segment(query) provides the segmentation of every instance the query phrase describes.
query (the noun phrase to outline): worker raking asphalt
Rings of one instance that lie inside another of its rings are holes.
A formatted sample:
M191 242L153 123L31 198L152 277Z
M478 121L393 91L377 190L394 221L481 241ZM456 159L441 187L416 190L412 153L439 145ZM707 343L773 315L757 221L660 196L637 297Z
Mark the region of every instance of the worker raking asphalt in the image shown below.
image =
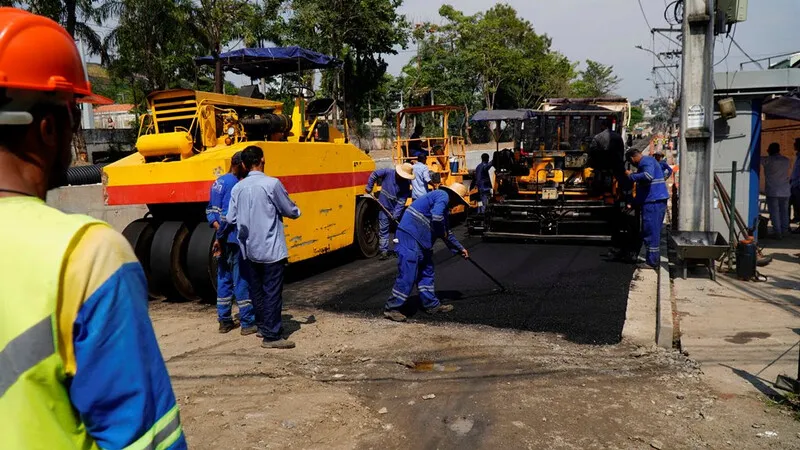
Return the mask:
M628 292L634 268L629 265L608 262L602 257L605 247L581 244L559 245L531 244L516 242L485 242L478 238L468 238L461 240L475 259L509 289L504 293L497 292L495 285L477 270L442 246L435 253L437 297L457 307L449 315L433 317L408 311L414 321L443 321L563 334L569 340L580 343L611 344L619 342L625 318ZM394 275L395 261L378 262L366 260L352 260L342 265L334 263L341 258L332 258L328 268L319 267L316 275L298 278L296 283L287 283L286 292L287 304L297 303L310 304L334 311L379 316L392 287L386 278ZM416 294L409 299L409 307L419 307L419 300ZM456 234L464 233L463 227L457 227Z

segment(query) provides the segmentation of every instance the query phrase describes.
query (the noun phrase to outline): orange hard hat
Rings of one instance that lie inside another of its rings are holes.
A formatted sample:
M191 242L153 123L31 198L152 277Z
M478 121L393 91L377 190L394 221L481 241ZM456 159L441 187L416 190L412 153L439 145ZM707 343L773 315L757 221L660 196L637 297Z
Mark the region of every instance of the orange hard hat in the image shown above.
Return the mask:
M106 97L93 94L77 48L73 39L63 28L51 19L14 8L2 7L0 11L0 89L7 89L11 91L32 91L36 92L70 94L75 101L79 102L99 104L110 104L114 102Z

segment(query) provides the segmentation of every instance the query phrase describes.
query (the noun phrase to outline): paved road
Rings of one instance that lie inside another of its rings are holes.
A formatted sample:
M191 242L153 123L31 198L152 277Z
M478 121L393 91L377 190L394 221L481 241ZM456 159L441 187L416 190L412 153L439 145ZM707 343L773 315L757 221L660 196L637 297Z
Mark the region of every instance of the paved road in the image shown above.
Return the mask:
M620 341L625 316L628 291L633 271L631 266L604 261L601 255L607 249L593 245L553 245L497 242L484 242L476 237L463 240L476 260L510 289L506 294L496 293L494 285L469 263L451 255L444 247L435 254L437 291L440 298L455 305L457 310L445 316L430 317L423 313L415 314L412 320L427 321L448 321L466 324L481 324L495 327L559 333L572 342L595 344L612 344ZM394 260L386 262L357 260L344 254L332 254L318 260L293 266L289 273L285 297L287 304L316 306L331 311L360 314L379 315L392 286L396 268ZM411 301L420 303L416 295Z

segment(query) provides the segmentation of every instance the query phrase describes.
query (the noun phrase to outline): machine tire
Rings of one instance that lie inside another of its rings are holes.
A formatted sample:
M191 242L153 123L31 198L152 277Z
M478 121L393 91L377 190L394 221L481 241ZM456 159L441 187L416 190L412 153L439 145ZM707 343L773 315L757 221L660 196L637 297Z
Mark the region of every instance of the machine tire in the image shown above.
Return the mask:
M157 230L153 239L150 257L150 266L154 283L158 290L162 292L170 300L198 300L191 283L186 275L185 265L189 240L189 227L182 222L169 221L163 223Z
M148 292L151 299L163 298L152 279L152 273L150 269L150 255L153 239L157 229L160 224L150 219L139 219L132 222L123 230L122 234L130 244L145 273L148 285Z
M216 277L217 263L212 251L213 244L216 238L214 229L204 222L200 222L193 230L189 239L187 251L187 261L186 270L188 277L191 282L195 292L204 302L216 302Z
M378 255L379 249L378 222L378 206L374 204L369 200L362 200L356 205L355 224L355 237L354 241L356 253L359 257L366 258L372 258Z

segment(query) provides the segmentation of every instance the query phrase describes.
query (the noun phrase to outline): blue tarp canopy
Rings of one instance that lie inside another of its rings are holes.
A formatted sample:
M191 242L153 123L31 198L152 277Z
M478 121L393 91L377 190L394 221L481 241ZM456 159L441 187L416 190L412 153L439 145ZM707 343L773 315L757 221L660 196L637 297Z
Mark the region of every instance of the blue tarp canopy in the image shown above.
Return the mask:
M520 109L515 110L482 110L473 115L470 122L508 121L513 120L525 120L534 117L534 112L530 110Z
M282 74L317 69L327 69L336 68L342 66L342 61L332 57L296 46L290 47L258 48L244 48L220 54L224 70L243 75L253 79L264 78ZM194 59L198 65L214 65L214 59L211 55Z

